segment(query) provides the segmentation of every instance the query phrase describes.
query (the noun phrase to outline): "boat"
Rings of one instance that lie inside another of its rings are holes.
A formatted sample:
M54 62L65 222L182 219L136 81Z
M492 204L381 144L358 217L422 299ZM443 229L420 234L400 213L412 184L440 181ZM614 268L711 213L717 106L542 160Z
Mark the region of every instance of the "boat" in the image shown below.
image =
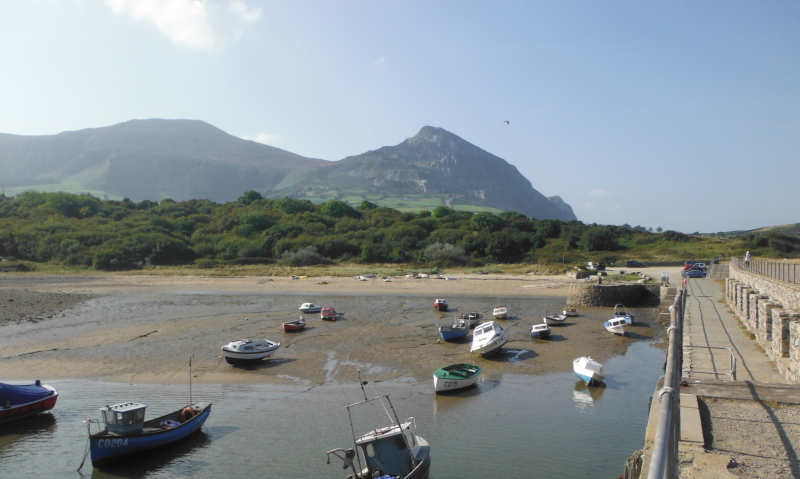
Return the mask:
M604 322L605 328L610 332L616 335L624 336L624 328L627 323L627 318L613 318Z
M481 367L474 364L469 364L461 363L447 366L437 370L433 374L434 389L436 393L447 391L452 391L469 387L476 384L482 369Z
M626 318L626 325L631 325L635 320L635 314L627 312L624 305L620 304L616 304L614 308L614 314L615 318Z
M497 351L508 342L507 332L494 321L490 321L481 324L476 327L473 333L473 339L471 347L471 352L483 355L488 355Z
M301 316L299 320L284 322L282 326L283 326L284 331L298 331L304 329L306 325L305 319Z
M447 325L439 327L439 333L442 338L446 341L466 337L469 333L471 328L469 326L464 320L456 318L453 325L449 326Z
M545 339L550 337L551 333L551 329L549 325L545 322L541 323L532 325L530 336L534 338Z
M321 311L322 307L314 304L315 303L304 303L300 305L299 310L304 313L317 313Z
M570 306L566 306L562 312L563 315L570 317L578 316L578 312L577 312L576 308Z
M506 319L507 317L507 309L506 307L498 306L500 307L495 307L493 310L493 315L494 319Z
M145 421L146 405L135 402L128 402L100 408L101 420L86 420L89 437L89 448L92 464L95 468L110 464L148 450L161 449L179 441L200 430L211 412L211 403L193 401L191 391L191 358L189 364L189 379L190 383L189 404L165 415ZM93 423L100 423L101 430L93 434L91 428Z
M447 311L448 309L448 304L446 300L442 299L436 299L434 303L434 309L438 311Z
M581 357L575 359L573 362L573 371L588 385L595 385L601 383L605 377L603 369L603 365L594 360L589 357Z
M430 446L426 440L417 434L415 418L411 417L401 423L392 404L388 394L369 399L364 392L365 400L347 406L355 448L342 449L338 448L327 452L328 465L332 454L342 460L344 470L351 469L352 473L346 477L352 479L384 478L403 479L428 479L430 469ZM393 424L386 427L375 429L361 436L356 436L351 408L359 405L370 404L374 401L378 401L383 405L384 397L389 406L386 410ZM362 384L362 391L365 390L359 374L359 380Z
M57 401L58 393L53 387L42 384L40 380L36 380L34 384L22 385L13 385L4 383L0 383L0 423L4 423L45 412L53 408Z
M254 340L244 339L243 340L233 341L222 347L222 353L226 361L230 364L243 364L262 360L273 355L275 351L279 348L280 343L265 339L258 339Z
M387 276L383 276L381 279L385 282L391 282L391 278L390 280Z
M134 402L129 402L101 408L101 416L106 428L89 436L91 460L94 467L101 467L112 463L128 456L156 448L161 448L183 439L200 429L210 414L211 403L194 403L170 413L147 421L144 420L146 405Z
M457 318L465 321L469 327L476 327L479 323L481 318L483 318L483 314L478 312L470 312L461 315Z
M336 319L344 314L343 313L339 313L332 307L323 307L320 312L320 318L324 320L334 321L338 320Z
M562 325L566 322L567 316L563 314L554 314L552 315L548 315L542 318L546 324Z

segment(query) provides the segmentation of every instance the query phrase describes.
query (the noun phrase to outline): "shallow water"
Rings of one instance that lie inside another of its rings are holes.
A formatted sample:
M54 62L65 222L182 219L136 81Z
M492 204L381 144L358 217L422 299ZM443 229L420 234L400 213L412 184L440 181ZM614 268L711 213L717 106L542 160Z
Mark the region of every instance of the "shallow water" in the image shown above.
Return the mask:
M476 387L448 397L432 394L432 381L401 380L367 385L369 396L389 393L400 420L414 415L419 434L432 444L431 479L510 477L564 478L614 478L622 472L626 458L643 445L649 400L661 371L665 353L648 342L633 343L624 355L605 361L606 387L587 389L573 372L538 376L512 373L485 375ZM356 383L305 388L268 385L193 385L193 399L213 402L212 414L201 432L169 449L111 469L94 470L88 458L82 473L93 478L120 477L128 478L225 477L345 478L340 461L334 458L326 465L326 450L353 445L345 404L364 398ZM81 477L76 470L82 461L87 440L84 419L98 418L98 409L104 405L134 400L148 405L148 418L171 411L189 401L187 385L118 384L85 380L48 381L61 393L56 408L50 413L0 427L0 475L4 478L29 477L40 472L49 477ZM354 409L356 434L388 424L385 412L377 405Z

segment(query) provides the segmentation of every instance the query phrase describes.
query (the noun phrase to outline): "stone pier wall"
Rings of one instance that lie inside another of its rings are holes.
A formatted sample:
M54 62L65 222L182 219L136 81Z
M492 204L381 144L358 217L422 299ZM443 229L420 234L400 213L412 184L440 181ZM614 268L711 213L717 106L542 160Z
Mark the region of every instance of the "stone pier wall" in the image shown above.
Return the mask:
M726 279L726 299L729 306L742 323L754 336L756 341L790 383L800 383L800 285L782 282L768 277L739 269L730 264L730 278Z
M643 302L652 301L657 301L661 293L661 284L645 285L641 284L619 285L585 284L577 283L571 286L567 300L567 304L573 306L581 306L612 307L619 303L629 306L634 306Z

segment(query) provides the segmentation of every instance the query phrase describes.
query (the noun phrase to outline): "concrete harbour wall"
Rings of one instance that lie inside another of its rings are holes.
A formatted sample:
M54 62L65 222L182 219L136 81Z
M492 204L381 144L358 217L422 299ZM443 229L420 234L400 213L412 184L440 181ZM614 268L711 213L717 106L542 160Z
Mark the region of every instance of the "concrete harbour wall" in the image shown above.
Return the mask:
M800 383L800 285L779 281L766 276L742 270L731 264L729 277L726 281L726 299L728 305L747 330L752 333L758 344L788 382L796 384Z

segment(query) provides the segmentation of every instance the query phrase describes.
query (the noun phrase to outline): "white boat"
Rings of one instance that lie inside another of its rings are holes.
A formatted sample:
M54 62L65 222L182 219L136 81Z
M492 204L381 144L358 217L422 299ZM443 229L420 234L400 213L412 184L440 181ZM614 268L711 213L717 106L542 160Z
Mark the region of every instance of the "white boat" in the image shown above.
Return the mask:
M576 374L589 385L597 384L603 381L605 377L603 369L603 365L594 360L589 357L581 357L573 360L573 369Z
M507 317L507 309L506 307L498 306L499 307L495 307L493 311L493 315L494 319L506 319Z
M563 315L571 317L578 316L578 312L577 312L576 308L569 306L567 307L565 307L565 308L562 312Z
M497 351L509 341L505 330L493 321L479 324L475 329L473 333L473 339L471 347L471 352L483 355L487 355Z
M567 316L563 314L555 314L551 315L543 316L543 322L546 324L558 325L562 325L566 322Z
M620 304L615 304L614 310L614 314L615 318L625 318L628 325L632 324L635 320L635 314L627 312L624 305Z
M455 364L444 367L435 371L433 375L434 388L436 393L447 391L452 391L469 387L476 384L479 378L482 368L474 364L468 364L462 363L460 364Z
M551 334L551 329L549 325L545 322L539 324L534 324L531 329L530 336L535 338L544 339L548 338Z
M280 343L265 339L248 340L244 340L233 341L222 347L222 353L228 363L233 364L239 364L262 360L271 356L279 348Z
M610 332L616 335L624 336L624 328L627 323L627 318L619 318L615 317L605 322L604 323L605 328Z
M300 305L299 310L304 313L317 313L321 311L322 307L314 304L315 303L304 303Z

